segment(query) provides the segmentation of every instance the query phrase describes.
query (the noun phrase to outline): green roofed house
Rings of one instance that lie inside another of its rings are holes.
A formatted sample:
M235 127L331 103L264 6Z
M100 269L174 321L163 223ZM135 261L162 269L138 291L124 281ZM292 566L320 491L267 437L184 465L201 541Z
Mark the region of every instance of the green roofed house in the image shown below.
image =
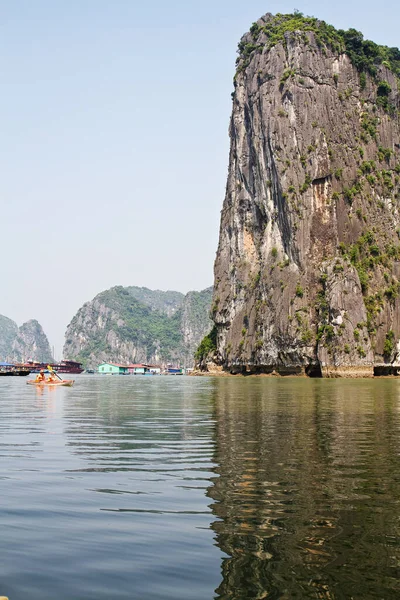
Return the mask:
M128 367L124 365L111 363L103 363L99 365L97 369L98 373L103 374L112 374L110 375L119 374L128 374Z

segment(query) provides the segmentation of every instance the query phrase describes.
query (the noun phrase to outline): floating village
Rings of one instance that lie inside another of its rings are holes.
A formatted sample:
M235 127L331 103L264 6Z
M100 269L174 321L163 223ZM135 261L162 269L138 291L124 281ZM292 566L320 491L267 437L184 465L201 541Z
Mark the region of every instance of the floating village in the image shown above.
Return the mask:
M29 361L22 363L0 362L0 376L26 376L31 373L50 372L54 372L66 374L82 374L80 373L107 375L184 375L193 370L185 368L171 365L155 365L139 363L137 364L123 364L108 362L99 364L96 369L84 369L83 364L75 361L66 360L56 363L42 363L33 361Z

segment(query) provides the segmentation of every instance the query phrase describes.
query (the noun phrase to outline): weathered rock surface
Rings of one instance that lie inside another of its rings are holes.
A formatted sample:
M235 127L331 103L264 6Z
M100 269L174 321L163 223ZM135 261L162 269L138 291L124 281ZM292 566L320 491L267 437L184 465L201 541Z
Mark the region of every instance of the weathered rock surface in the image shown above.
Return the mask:
M185 361L188 365L193 363L193 356L196 349L203 337L211 330L213 323L209 316L211 308L211 301L213 288L211 287L199 292L195 291L188 292L184 298L181 307L181 314L180 329L182 336L183 347L186 348Z
M181 306L185 298L184 294L174 291L151 290L145 287L130 286L126 288L129 293L140 302L154 310L158 311L170 317L174 315Z
M189 292L186 296L177 292L152 291L146 288L128 287L116 287L101 293L81 308L72 320L67 329L63 353L65 358L80 360L88 367L96 367L100 362L109 361L126 364L144 362L154 364L176 363L188 367L192 366L194 352L203 336L212 328L212 322L209 316L211 304L212 288L197 292Z
M19 329L18 334L13 343L13 348L14 360L20 360L23 362L30 360L42 362L50 362L54 361L48 339L44 332L42 327L37 320L32 319L23 324Z
M362 40L357 32L338 32L315 20L302 19L295 15L280 16L264 15L240 41L230 132L231 143L226 194L222 212L219 243L215 265L213 316L217 329L217 362L230 372L265 372L322 374L326 376L372 376L374 365L399 365L400 331L399 294L400 283L399 202L400 145L398 74L400 55L398 49L386 49ZM359 54L364 62L362 67L357 63Z
M25 362L29 360L44 362L52 362L53 358L48 340L40 324L35 320L29 320L20 327L12 320L0 315L0 359L15 362Z
M13 343L18 334L18 327L16 323L12 320L7 317L0 315L0 360L3 361L8 360L11 353Z

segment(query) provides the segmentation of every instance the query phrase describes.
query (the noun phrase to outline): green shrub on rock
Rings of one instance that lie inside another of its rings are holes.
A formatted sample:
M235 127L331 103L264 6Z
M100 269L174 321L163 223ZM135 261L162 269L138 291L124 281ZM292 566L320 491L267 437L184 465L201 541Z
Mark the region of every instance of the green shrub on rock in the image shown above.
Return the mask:
M206 356L216 351L217 347L217 329L215 325L210 333L204 337L197 350L195 354L195 360L199 361L203 360Z

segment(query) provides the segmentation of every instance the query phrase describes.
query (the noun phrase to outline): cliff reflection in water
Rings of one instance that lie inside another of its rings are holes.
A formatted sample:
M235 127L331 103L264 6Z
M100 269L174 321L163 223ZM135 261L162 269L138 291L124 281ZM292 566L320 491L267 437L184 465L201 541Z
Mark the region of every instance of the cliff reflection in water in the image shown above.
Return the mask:
M400 446L399 427L400 382L393 380L351 381L327 380L221 379L216 386L215 401L217 477L208 492L216 519L212 525L219 546L228 556L222 563L222 582L216 591L218 599L311 598L397 598L400 592L399 509Z
M123 380L94 378L91 388L86 395L81 390L69 400L65 410L66 431L69 449L83 460L81 470L98 472L141 471L180 471L209 470L213 449L213 438L214 423L210 420L211 414L209 386L205 385L205 389L198 385L194 392L188 380L180 382L178 378L145 378L134 377Z

